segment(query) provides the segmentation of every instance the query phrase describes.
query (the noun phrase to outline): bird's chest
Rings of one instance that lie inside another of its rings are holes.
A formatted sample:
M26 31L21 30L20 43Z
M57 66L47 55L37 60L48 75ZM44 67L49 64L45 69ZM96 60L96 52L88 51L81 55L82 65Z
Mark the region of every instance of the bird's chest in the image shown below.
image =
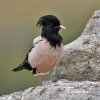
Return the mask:
M45 41L41 41L41 44L36 45L35 49L34 47L31 53L29 55L29 62L30 64L33 68L36 67L38 72L45 72L50 68L56 65L58 62L63 52L63 46L54 48L55 47L52 47L49 43Z

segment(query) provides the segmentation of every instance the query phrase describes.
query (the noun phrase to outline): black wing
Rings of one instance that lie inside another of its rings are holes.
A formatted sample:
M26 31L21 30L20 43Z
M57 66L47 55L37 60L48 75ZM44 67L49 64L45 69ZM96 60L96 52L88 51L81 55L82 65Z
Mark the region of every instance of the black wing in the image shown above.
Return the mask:
M23 64L21 64L17 67L12 70L13 71L17 72L18 71L22 70L23 69L32 70L32 68L28 62L28 55L29 53L32 49L33 48L35 47L33 46L29 51L26 56L26 57L22 63Z
M26 56L26 57L22 63L23 64L21 64L17 67L12 70L13 71L17 72L18 71L22 70L23 69L32 70L32 73L35 74L36 74L36 68L32 68L28 62L28 55L30 51L31 53L32 48L34 48L36 46L34 45L40 43L38 42L43 40L42 38L41 40L42 36L41 38L38 37L36 37L40 39L38 39L37 38L37 42L35 41L37 43L34 43L33 47L30 49ZM34 67L35 67L35 66L34 65Z

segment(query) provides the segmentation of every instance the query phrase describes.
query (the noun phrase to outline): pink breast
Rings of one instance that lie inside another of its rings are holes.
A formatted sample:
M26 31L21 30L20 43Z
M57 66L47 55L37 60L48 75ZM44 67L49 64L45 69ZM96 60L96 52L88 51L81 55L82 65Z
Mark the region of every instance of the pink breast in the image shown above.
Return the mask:
M63 52L63 45L61 45L61 47L54 48L52 47L51 46L46 40L41 41L37 46L36 44L36 47L32 49L32 50L29 54L28 59L29 57L28 61L33 68L36 67L38 72L44 73L42 72L47 72L49 68L53 67L59 62L59 58L60 59Z

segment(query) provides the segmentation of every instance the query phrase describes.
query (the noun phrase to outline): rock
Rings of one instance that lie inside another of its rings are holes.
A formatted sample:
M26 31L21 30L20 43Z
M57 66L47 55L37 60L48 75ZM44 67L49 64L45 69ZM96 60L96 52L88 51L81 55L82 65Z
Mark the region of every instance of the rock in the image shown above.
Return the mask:
M60 62L54 70L52 76L52 80L55 81L56 81L60 79L66 79L72 81L85 81L83 80L95 81L100 80L100 10L96 10L88 22L85 29L84 30L81 36L77 39L69 44L65 45L64 48L64 52L63 57Z
M74 80L74 82L66 80L60 80L55 83L47 84L42 86L38 86L34 88L35 87L30 87L29 89L22 91L17 92L7 95L2 96L1 95L0 100L100 100L100 82L93 82L89 81L79 82L75 82Z

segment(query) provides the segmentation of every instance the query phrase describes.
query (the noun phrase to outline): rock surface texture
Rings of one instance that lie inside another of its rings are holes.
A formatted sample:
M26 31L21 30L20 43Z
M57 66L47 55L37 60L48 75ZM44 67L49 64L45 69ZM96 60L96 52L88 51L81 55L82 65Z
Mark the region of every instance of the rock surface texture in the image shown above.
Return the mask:
M23 91L15 92L8 95L1 96L0 99L1 100L100 100L100 10L96 11L95 11L93 15L89 21L88 22L85 29L80 37L71 43L65 46L64 49L64 53L63 57L60 62L54 70L52 76L52 80L58 82L49 82L44 84L43 86L31 87L30 88Z
M24 91L17 92L7 95L0 97L0 100L100 100L100 82L91 82L87 81L81 82L75 82L64 80L60 80L55 83L52 83L41 86L38 86L35 88L32 87Z
M60 79L65 79L73 81L85 81L83 80L95 81L100 80L100 10L96 11L95 11L93 15L88 22L85 29L80 37L74 41L67 45L65 45L63 58L62 59L60 63L55 68L53 72L52 79L54 81L56 81Z

